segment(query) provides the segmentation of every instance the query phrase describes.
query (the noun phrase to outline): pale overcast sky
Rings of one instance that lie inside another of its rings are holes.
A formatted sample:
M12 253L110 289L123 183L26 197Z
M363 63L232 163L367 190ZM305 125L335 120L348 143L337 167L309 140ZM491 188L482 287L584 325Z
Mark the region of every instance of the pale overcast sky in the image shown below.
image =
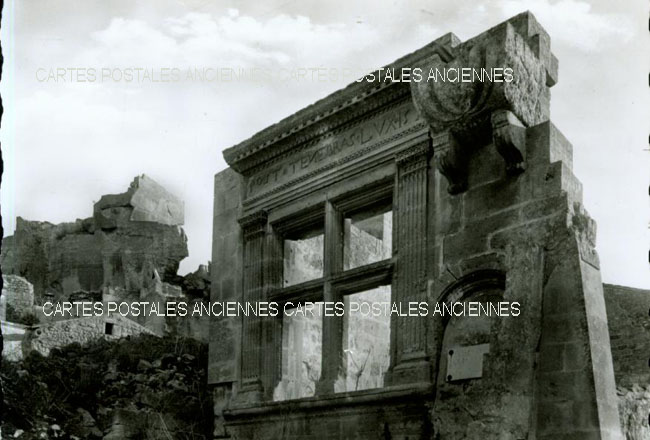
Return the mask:
M185 201L190 256L181 265L182 274L211 259L213 175L225 167L222 150L352 81L283 80L287 72L303 67L365 68L382 66L450 31L464 40L524 10L531 10L551 35L553 50L560 62L559 82L552 90L552 120L574 145L574 171L583 183L585 205L598 224L598 247L604 282L650 288L650 271L648 260L650 207L648 198L649 168L650 98L647 85L650 68L647 1L516 0L476 1L282 0L264 1L153 0L134 2L130 0L28 0L15 2L9 0L3 12L1 37L6 58L1 86L6 111L0 135L6 165L0 197L5 235L12 234L16 217L60 223L92 215L92 204L103 194L124 192L135 175L146 173ZM277 74L273 81L191 81L151 82L99 81L102 68L118 69L141 68L160 76L163 68L178 68L183 76L188 68L262 68ZM96 81L41 81L50 68L96 69Z

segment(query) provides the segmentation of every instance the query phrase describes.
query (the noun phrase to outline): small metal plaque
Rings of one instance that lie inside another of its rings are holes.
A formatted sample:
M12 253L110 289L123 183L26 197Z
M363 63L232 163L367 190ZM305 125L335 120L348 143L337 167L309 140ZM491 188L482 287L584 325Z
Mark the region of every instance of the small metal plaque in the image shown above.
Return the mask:
M447 369L446 378L447 382L451 382L461 380L480 378L483 376L483 357L489 350L490 344L481 344L469 346L459 346L451 347L447 353Z

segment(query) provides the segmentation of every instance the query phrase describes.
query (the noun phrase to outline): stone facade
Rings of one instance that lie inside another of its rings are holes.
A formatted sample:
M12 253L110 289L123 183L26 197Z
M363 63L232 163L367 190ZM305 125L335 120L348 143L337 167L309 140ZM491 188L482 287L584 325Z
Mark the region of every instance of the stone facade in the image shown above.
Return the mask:
M272 402L288 355L282 346L283 319L252 317L215 319L211 332L209 380L214 389L216 438L381 438L500 439L621 438L606 310L595 244L595 225L582 206L581 184L572 173L572 146L549 120L550 89L557 80L557 61L550 51L550 38L530 13L523 13L463 43L451 33L388 66L398 79L402 68L420 67L423 72L448 68L512 68L513 82L357 82L223 152L230 168L215 177L213 264L230 270L213 276L212 301L335 301L388 285L392 302L399 305L475 303L487 308L503 302L520 305L520 314L487 319L390 316L388 366L377 388L342 391L338 384L349 368L342 317L324 317L322 324L322 364L312 397ZM355 267L344 264L346 219L387 205L391 206L391 249L384 259ZM323 230L322 276L289 286L283 281L285 242ZM476 359L455 368L453 355Z

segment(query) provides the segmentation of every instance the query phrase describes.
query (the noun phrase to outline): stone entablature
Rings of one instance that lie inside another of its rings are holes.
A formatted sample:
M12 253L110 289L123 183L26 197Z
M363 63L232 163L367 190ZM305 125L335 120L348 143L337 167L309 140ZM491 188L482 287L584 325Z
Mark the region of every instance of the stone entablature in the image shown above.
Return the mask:
M463 43L450 33L388 67L445 66L491 67L502 64L513 69L514 82L464 85L448 83L355 83L263 131L223 153L231 168L215 176L213 264L230 270L213 276L212 301L337 301L350 294L389 285L393 303L514 302L521 304L521 315L478 321L390 316L390 363L380 389L338 393L337 384L345 370L342 320L333 318L322 321L322 367L313 397L282 402L272 402L282 364L281 319L217 319L212 322L209 380L214 385L216 436L238 438L298 438L326 436L337 438L416 438L473 439L522 438L553 439L587 434L596 438L620 438L611 355L598 258L594 250L595 226L581 205L581 185L571 171L572 147L549 121L549 88L557 80L557 62L550 51L550 38L530 13L521 14ZM389 199L392 213L392 257L349 270L343 266L344 220L383 205ZM323 276L292 286L283 286L283 241L323 234ZM459 381L448 373L448 360L457 346L463 350L483 353L481 376ZM317 418L320 426L308 425Z

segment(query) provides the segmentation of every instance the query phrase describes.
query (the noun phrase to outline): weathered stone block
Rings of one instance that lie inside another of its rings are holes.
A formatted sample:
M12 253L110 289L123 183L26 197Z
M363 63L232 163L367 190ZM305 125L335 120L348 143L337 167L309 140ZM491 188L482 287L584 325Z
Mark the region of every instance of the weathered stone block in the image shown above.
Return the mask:
M487 217L497 212L521 203L529 199L532 195L531 182L524 174L516 178L497 181L468 190L463 196L464 200L464 211L466 216Z
M152 179L144 175L135 178L126 193L115 195L104 195L94 206L95 217L100 224L105 221L107 225L113 223L117 226L122 224L126 221L134 221L153 222L168 225L182 225L184 221L184 207L183 202Z
M215 194L212 259L212 266L211 301L215 302L236 301L242 299L241 269L237 263L243 258L242 251L240 230L237 220L240 216L242 199L243 179L230 168L215 176ZM211 319L210 328L210 343L208 374L208 383L212 384L232 382L238 378L238 362L241 332L241 319L233 317L216 317Z

